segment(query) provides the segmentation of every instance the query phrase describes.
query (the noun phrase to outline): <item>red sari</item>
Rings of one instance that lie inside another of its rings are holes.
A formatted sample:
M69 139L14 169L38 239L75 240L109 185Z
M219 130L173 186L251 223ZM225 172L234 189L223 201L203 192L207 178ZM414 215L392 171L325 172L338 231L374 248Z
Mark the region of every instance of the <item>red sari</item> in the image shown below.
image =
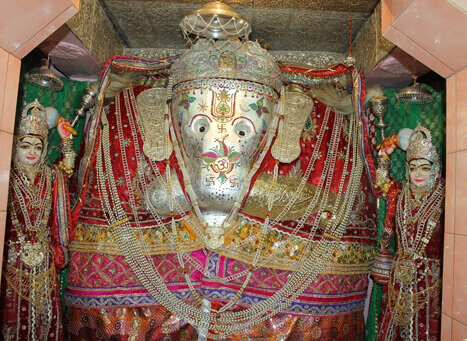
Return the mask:
M60 169L43 165L39 170L31 184L17 167L13 166L10 175L10 187L9 208L6 227L4 258L1 293L3 307L0 313L1 319L1 340L64 340L60 294L60 284L56 272L67 264L67 248L69 241L70 210L67 180Z
M383 300L378 340L440 340L441 288L441 278L443 243L443 232L441 215L444 207L444 180L438 180L431 191L423 196L420 200L416 201L408 183L401 189L397 183L391 187L388 193L388 207L385 227L386 239L383 235L382 251L388 247L390 237L395 227L397 251L391 268L387 292Z

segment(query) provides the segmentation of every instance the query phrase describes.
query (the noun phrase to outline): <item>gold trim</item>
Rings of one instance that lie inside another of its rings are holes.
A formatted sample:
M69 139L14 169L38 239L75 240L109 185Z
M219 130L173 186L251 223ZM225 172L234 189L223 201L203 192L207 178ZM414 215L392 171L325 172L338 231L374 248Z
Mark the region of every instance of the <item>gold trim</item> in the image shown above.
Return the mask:
M271 153L273 157L283 163L290 163L297 159L300 155L301 151L300 141L302 132L305 127L307 119L309 118L314 107L314 101L308 96L299 92L284 92L283 99L284 107L282 129L280 129L276 139L271 149Z
M241 212L245 214L260 218L265 219L268 211L267 206L267 198L269 193L273 175L263 173L258 176L243 208ZM295 195L296 190L300 183L301 179L287 176L278 176L274 195L275 199L273 208L271 209L270 218L272 221L278 216L290 200L293 195ZM307 182L300 196L296 201L292 208L286 213L280 221L285 221L299 219L303 216L315 194L318 187ZM331 211L335 202L336 194L330 191L327 205L330 209L326 210ZM311 212L310 214L316 213L317 209Z
M129 219L127 218L125 218L121 220L109 225L110 228L112 228L123 224L124 223L129 221Z

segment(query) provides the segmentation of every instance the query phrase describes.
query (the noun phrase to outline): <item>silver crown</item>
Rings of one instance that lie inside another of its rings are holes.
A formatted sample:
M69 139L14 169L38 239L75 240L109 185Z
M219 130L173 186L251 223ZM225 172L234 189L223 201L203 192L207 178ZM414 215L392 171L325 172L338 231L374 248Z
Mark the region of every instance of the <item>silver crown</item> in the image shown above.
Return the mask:
M48 129L47 118L45 110L41 104L40 104L37 99L34 102L30 103L23 109L18 129L18 136L30 135L34 135L39 136L46 140L48 136Z
M237 38L224 40L201 39L194 45L173 64L172 69L172 78L175 85L181 82L199 79L214 78L223 78L245 80L268 85L272 87L279 92L282 85L280 74L280 70L272 56L256 42L248 41L240 42Z
M414 159L425 159L429 161L434 164L439 162L439 158L436 147L433 145L432 140L431 132L427 128L423 127L419 124L412 132L409 138L409 144L406 151L406 161L408 162Z

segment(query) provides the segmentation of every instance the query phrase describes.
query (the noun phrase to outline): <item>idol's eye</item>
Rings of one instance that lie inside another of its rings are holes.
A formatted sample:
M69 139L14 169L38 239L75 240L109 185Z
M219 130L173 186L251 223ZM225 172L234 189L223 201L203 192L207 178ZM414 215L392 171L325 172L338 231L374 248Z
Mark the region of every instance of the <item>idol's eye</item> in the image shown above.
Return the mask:
M254 131L254 127L253 127L252 123L247 120L237 120L234 126L234 130L237 135L241 138L249 137Z
M209 130L210 124L209 120L205 117L203 116L199 116L194 119L192 123L192 131L196 134L204 134Z
M410 172L412 172L416 171L416 167L411 167L409 168Z
M430 171L431 171L431 167L428 166L424 166L423 168L422 166L422 170L427 172Z

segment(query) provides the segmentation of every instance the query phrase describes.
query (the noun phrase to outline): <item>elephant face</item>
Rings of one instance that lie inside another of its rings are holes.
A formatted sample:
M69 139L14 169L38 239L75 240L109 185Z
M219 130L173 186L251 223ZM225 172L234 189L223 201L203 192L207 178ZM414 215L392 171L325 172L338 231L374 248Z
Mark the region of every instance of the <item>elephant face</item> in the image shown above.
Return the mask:
M175 87L172 102L172 118L183 147L189 159L187 168L193 188L198 197L199 206L207 214L217 214L221 216L229 212L237 198L254 160L264 145L266 132L272 121L275 105L277 101L277 94L267 86L245 81L221 79L211 79L186 82Z

